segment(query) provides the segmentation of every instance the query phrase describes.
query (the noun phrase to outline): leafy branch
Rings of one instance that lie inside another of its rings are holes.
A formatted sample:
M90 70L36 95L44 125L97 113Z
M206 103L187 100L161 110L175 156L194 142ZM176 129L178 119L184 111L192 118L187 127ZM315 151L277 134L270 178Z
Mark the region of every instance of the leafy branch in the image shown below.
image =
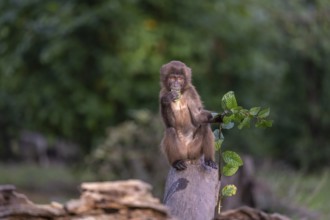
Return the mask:
M223 111L221 114L217 113L214 114L214 118L216 119L220 117L220 120L215 120L221 122L218 129L214 130L215 142L215 147L219 154L219 181L221 181L222 175L231 176L235 174L238 170L240 166L243 166L243 161L237 153L233 151L225 151L221 154L221 148L224 141L224 137L221 129L231 129L237 124L238 129L249 128L253 122L256 128L267 128L272 126L273 121L266 118L270 115L270 108L254 107L250 109L245 109L237 104L237 100L233 91L229 91L222 97L221 104ZM223 187L222 191L219 190L218 198L218 202L216 208L216 213L220 215L221 205L221 201L222 197L232 196L236 194L237 189L235 185L227 185ZM220 165L224 164L224 166Z

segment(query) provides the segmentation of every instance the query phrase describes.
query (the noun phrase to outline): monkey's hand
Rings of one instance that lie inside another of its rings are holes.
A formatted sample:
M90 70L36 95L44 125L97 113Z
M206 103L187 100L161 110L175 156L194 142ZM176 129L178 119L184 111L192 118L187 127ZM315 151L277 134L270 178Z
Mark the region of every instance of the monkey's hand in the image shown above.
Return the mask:
M218 167L216 163L216 162L213 161L209 159L204 161L205 163L205 165L209 166L214 169L218 169Z
M223 118L226 116L226 112L222 113L223 114L214 113L212 112L211 114L212 116L210 120L208 121L211 123L221 123L223 122Z
M173 90L173 91L168 92L167 94L163 96L161 100L163 104L170 104L170 103L175 101L179 99L180 97L180 93L176 91Z
M171 165L176 169L176 170L181 171L186 169L187 167L186 163L182 160L178 160L176 161Z
M212 122L210 123L222 123L223 122L223 118L222 115L218 114L216 114L212 113L212 117L213 116L210 121Z

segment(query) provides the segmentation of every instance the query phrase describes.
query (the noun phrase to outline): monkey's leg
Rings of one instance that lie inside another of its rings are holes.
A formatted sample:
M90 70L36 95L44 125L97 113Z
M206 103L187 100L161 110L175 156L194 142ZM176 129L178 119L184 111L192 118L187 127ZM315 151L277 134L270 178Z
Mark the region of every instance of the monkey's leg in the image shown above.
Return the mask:
M165 131L164 137L162 143L162 148L167 157L167 158L169 162L175 169L179 170L183 170L187 167L185 162L183 161L188 158L186 157L187 153L184 144L182 144L178 137L174 128L167 128Z
M206 129L202 126L199 126L194 132L192 141L189 143L187 147L188 151L188 159L195 160L201 158L201 157L203 153L203 146L202 148L203 142L203 136L204 134L203 129Z
M205 129L202 130L205 132L203 138L204 136L203 143L203 151L205 163L205 165L209 166L215 169L217 169L217 165L215 161L215 155L214 157L215 152L214 141L214 136L211 129L209 125L205 125Z

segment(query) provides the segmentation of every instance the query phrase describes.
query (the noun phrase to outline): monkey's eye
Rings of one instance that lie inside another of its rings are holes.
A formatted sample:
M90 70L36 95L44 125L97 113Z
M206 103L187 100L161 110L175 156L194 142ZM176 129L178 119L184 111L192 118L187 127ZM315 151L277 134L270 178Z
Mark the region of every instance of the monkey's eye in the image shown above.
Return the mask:
M184 82L184 77L180 76L178 76L177 79L180 83L183 82Z
M168 80L171 82L175 81L176 79L176 77L174 76L169 76Z

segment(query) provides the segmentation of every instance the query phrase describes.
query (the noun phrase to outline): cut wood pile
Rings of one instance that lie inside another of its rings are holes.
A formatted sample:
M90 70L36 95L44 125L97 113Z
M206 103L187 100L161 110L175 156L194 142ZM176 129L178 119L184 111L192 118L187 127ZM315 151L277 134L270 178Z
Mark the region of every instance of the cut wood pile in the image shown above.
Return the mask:
M63 205L58 203L54 203L47 205L38 205L28 200L25 195L17 193L14 186L8 185L4 185L0 186L0 219L7 220L42 220L46 219L61 220L123 220L130 219L138 220L142 219L159 220L171 219L168 214L166 207L160 203L160 201L152 196L150 185L138 180L131 180L127 181L102 182L98 183L83 183L81 186L81 195L79 199L70 201Z
M92 183L83 183L81 186L81 194L80 199L72 200L64 204L57 203L53 203L45 205L34 204L24 195L16 192L15 186L10 185L0 185L0 219L4 220L94 220L169 220L175 218L170 217L166 207L156 198L151 195L151 185L138 180L129 180L127 181L102 182ZM288 220L284 216L276 215L269 215L258 210L247 207L223 212L216 220Z

